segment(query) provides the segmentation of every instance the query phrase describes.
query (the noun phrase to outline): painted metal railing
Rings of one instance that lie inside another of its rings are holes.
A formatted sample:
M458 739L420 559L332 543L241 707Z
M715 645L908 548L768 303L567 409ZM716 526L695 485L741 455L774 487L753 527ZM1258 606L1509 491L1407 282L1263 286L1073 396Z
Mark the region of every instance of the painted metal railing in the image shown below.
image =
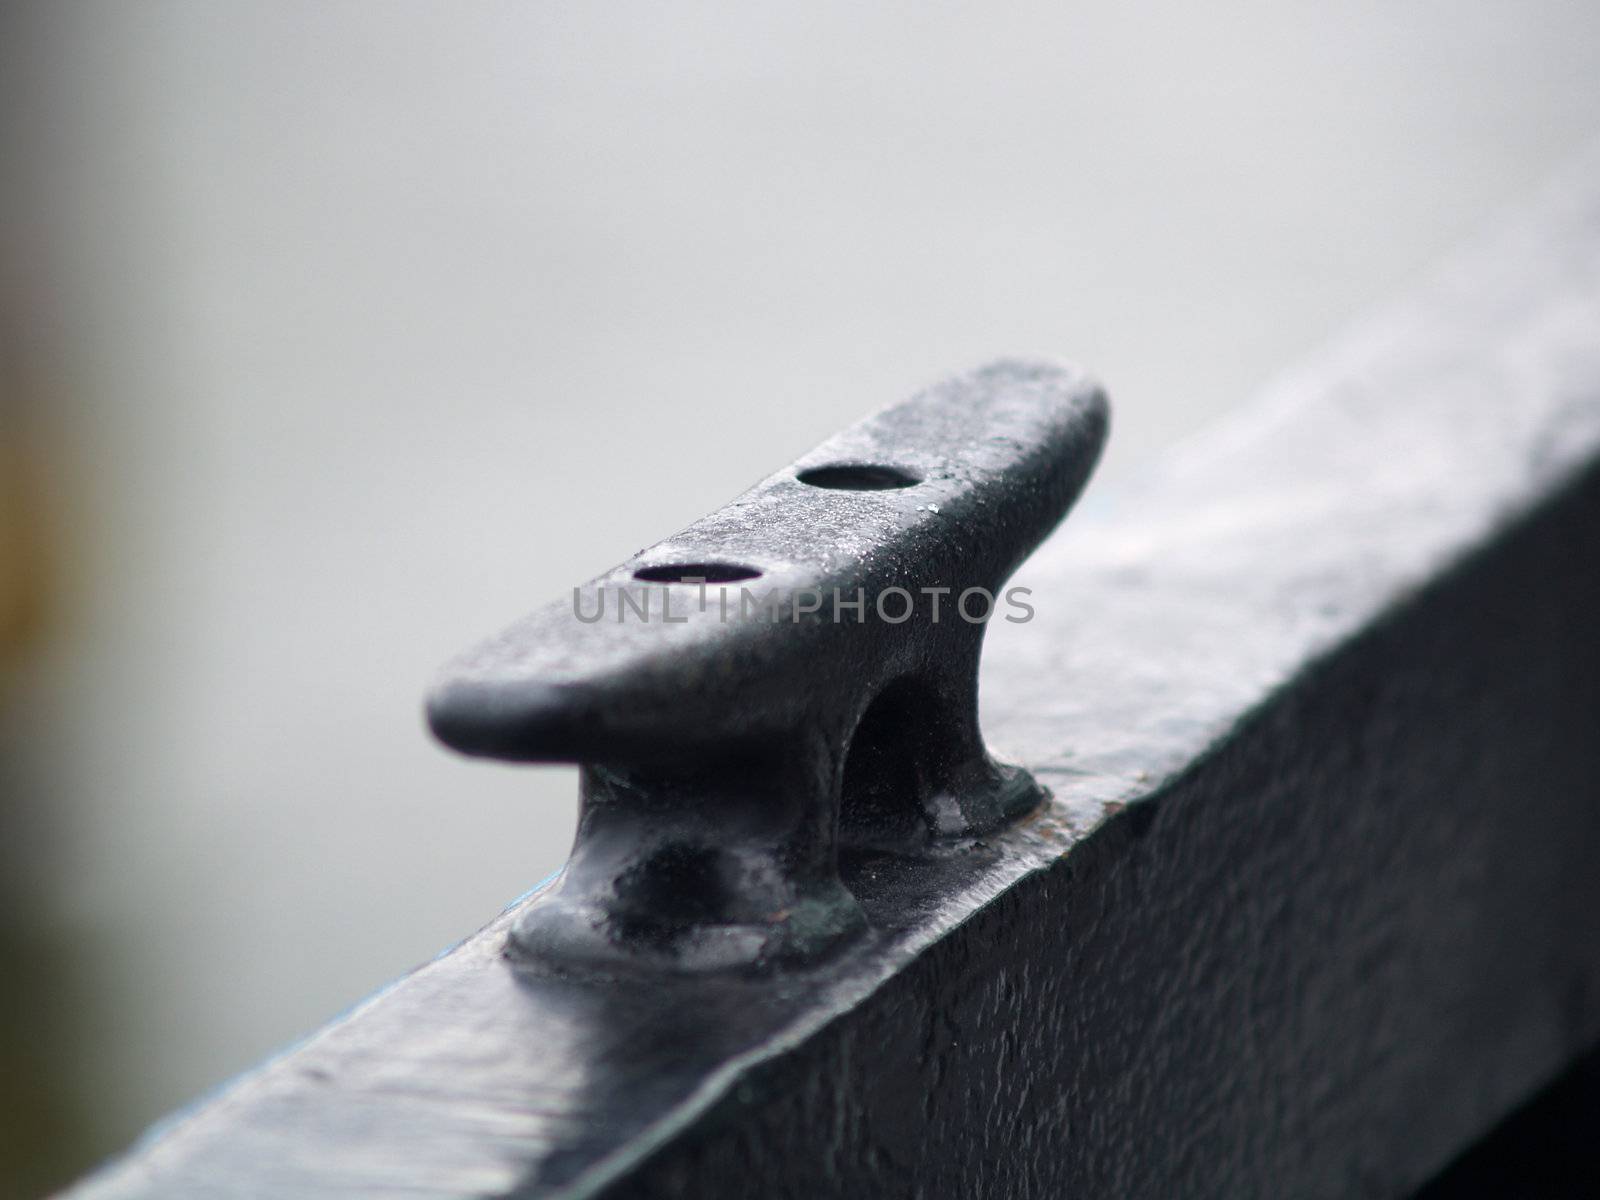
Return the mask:
M585 762L583 819L573 868L450 952L161 1130L79 1186L75 1196L1406 1196L1600 1040L1600 161L1590 160L1520 217L1133 486L1096 496L1018 572L1030 618L990 621L982 675L984 748L973 713L979 624L886 621L875 602L884 590L997 588L1081 487L1101 427L1096 392L1077 374L1016 365L960 377L853 434L454 666L434 696L435 727L469 751ZM683 622L583 621L607 583L685 605ZM785 588L764 621L697 606L759 576ZM861 621L831 619L827 588L873 606Z

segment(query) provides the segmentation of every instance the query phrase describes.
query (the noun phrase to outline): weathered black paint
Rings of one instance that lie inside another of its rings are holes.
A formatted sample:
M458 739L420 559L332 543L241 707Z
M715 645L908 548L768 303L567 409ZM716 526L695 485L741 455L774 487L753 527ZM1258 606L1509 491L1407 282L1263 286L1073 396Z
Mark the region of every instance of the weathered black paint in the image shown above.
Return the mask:
M82 1185L80 1196L675 1195L1404 1196L1600 1038L1600 658L1594 625L1600 606L1600 158L1589 162L1526 218L1276 386L1265 400L1114 499L1089 502L1017 577L1036 591L1037 620L990 630L983 677L986 733L1054 793L1048 807L954 856L847 853L841 875L867 915L868 932L823 963L763 975L660 973L655 978L569 979L523 969L502 953L517 909Z
M429 695L429 719L441 739L467 752L517 760L565 760L583 763L578 839L562 875L518 920L512 940L530 965L566 970L765 968L819 958L866 928L859 902L838 878L839 844L948 853L1039 806L1044 794L1025 771L993 761L978 730L977 691L982 634L1006 579L1065 514L1085 484L1106 437L1106 405L1098 388L1071 367L1006 361L952 378L843 432L717 511L544 608L452 664ZM684 580L741 585L700 589Z

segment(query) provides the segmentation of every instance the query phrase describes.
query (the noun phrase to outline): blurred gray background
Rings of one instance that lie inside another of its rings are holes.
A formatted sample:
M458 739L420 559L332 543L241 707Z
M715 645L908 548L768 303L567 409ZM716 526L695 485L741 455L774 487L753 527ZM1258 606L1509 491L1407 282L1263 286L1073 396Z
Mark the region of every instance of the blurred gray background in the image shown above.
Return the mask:
M710 509L839 426L941 374L1008 351L1078 358L1109 382L1117 424L1100 488L1230 405L1531 189L1600 127L1600 7L1593 2L909 5L102 2L9 4L0 19L4 149L0 244L0 685L0 859L5 914L0 963L0 1170L28 1194L126 1142L136 1131L471 931L560 864L574 823L573 773L467 764L429 744L418 709L429 672L463 645Z

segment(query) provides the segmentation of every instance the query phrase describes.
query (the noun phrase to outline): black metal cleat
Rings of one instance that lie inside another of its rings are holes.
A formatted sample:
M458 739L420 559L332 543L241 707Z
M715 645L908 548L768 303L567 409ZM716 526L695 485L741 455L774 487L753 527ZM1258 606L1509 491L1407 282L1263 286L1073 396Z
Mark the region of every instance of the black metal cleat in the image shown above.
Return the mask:
M1072 367L1004 361L946 381L841 433L723 508L528 617L449 665L429 695L428 716L436 736L462 752L509 760L581 763L581 812L574 852L560 877L526 912L511 936L519 953L569 970L655 963L684 969L755 968L817 959L865 927L861 910L837 874L841 844L911 852L978 836L1032 811L1044 794L1027 773L989 757L977 727L978 663L985 620L1004 609L1003 583L1066 513L1088 479L1107 434L1107 408L1099 387Z

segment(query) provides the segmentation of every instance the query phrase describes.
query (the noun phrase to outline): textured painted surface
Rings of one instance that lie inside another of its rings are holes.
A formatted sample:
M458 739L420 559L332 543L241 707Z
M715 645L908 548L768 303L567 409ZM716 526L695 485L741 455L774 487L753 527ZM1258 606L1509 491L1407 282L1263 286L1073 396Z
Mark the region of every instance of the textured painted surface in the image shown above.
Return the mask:
M470 753L517 761L557 760L583 764L577 841L561 874L517 920L511 938L526 964L561 970L764 968L820 959L865 929L861 906L837 876L840 845L946 854L1039 808L1046 794L1025 771L991 759L978 729L978 674L986 614L1002 612L1002 585L1074 503L1100 454L1108 424L1103 393L1077 370L1052 364L1000 362L951 378L840 433L721 509L536 612L447 666L427 699L431 726L444 741Z
M1411 1190L1600 1036L1600 653L1597 649L1600 416L1600 163L1588 163L1527 216L1283 382L1259 405L1111 504L1091 505L1018 576L1039 594L1036 622L990 632L984 726L998 748L1033 769L1056 793L1046 813L957 857L849 856L842 875L868 915L869 934L827 966L755 979L577 982L519 974L501 955L512 914L243 1081L83 1185L83 1196L719 1194L1390 1196Z

